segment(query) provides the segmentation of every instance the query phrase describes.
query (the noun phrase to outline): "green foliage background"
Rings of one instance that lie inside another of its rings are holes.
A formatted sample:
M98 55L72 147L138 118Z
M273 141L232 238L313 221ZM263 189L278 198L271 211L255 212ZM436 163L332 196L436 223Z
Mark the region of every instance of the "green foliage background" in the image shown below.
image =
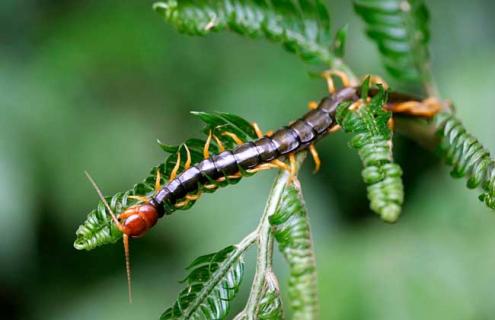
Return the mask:
M175 145L201 130L203 124L188 113L192 110L231 112L256 121L265 129L278 127L306 112L306 101L320 98L325 92L324 82L307 77L308 68L296 58L266 41L245 40L234 34L215 34L203 39L181 36L151 10L151 1L131 4L105 0L80 2L63 1L5 0L0 3L0 197L2 205L0 212L0 317L8 319L118 319L155 318L175 300L184 266L201 254L217 251L248 233L258 223L274 173L263 173L203 198L192 210L171 216L143 238L131 242L135 304L128 305L121 244L89 252L76 252L72 246L74 230L98 199L82 173L88 169L108 195L126 189L146 177L148 170L164 156L154 139ZM406 195L405 208L397 225L384 225L368 208L365 186L361 183L359 158L347 147L344 133L320 142L318 147L324 165L319 175L311 176L312 167L307 163L301 179L312 224L318 263L323 319L486 319L495 312L493 278L495 259L493 232L495 217L476 198L476 192L465 191L464 182L448 178L448 168L441 166L436 158L396 134L396 160L403 166ZM495 152L492 92L495 75L495 26L491 14L495 6L490 0L459 1L430 1L434 75L443 94L454 100L466 127L490 149ZM350 21L347 58L359 73L373 72L385 75L374 45L365 38L361 21L352 14L352 5L343 1L329 1L334 29ZM250 281L246 279L239 295L246 296ZM251 278L253 263L246 264L246 275Z

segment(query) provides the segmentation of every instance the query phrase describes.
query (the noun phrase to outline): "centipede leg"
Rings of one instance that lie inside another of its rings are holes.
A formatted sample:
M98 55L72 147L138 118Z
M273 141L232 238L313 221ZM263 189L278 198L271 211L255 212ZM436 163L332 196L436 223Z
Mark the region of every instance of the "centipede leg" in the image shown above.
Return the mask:
M231 138L237 145L243 144L244 143L242 139L239 138L236 134L231 132L226 131L222 133L223 136L227 136Z
M280 167L274 164L270 163L267 163L259 165L255 168L251 169L248 169L245 171L251 174L262 171L266 170L275 169L280 169Z
M314 110L318 108L318 102L314 101L310 101L307 106L309 110Z
M289 157L289 170L290 176L288 180L288 183L292 182L296 176L297 169L296 166L296 162L295 153L290 153L288 159Z
M264 134L256 122L254 122L251 124L258 138L261 138L265 136L270 137L273 135L273 131L271 130L268 131Z
M228 175L227 178L230 179L238 179L242 178L242 174L239 172L237 173L232 175Z
M333 95L336 91L336 89L335 84L332 77L336 77L340 79L343 87L347 87L351 86L351 82L349 76L344 72L339 70L331 69L326 71L325 71L320 75L326 80L327 84L328 92Z
M220 152L226 151L225 150L225 148L223 144L219 138L214 134L213 133L213 138L217 144Z
M195 194L190 194L186 195L186 199L191 200L189 201L194 201L198 200L201 196L201 193L199 192Z
M220 177L215 181L220 183L230 179L238 179L242 178L242 175L239 171L238 173L230 175Z
M186 161L184 165L184 170L186 170L190 168L191 164L191 155L189 149L185 143L184 145L186 152Z
M206 184L202 186L204 187L203 188L210 190L216 190L214 189L218 188L218 186L214 184Z
M311 154L315 164L315 168L313 172L313 173L317 173L319 170L321 165L321 161L319 157L318 153L313 143L309 146L309 150Z
M341 128L341 126L340 125L336 125L332 127L327 131L330 133L334 133L340 130Z
M262 138L263 136L262 130L260 128L256 122L254 122L251 124L258 138Z
M208 159L209 157L209 147L211 143L212 135L212 131L210 130L205 144L203 149L203 153L204 159Z
M418 101L409 101L392 105L387 109L395 113L401 113L416 116L428 117L429 118L434 116L440 111L442 107L442 102L435 98L429 98L420 102Z
M158 166L156 171L155 188L155 192L156 192L160 191L161 187L161 176L160 169Z
M176 208L180 208L186 206L188 203L189 205L190 200L186 198L185 200L178 202L174 205Z
M180 149L179 152L177 154L177 160L175 165L171 173L169 178L169 182L175 179L177 175L178 171L180 167L181 160Z
M334 94L336 91L335 84L332 78L330 71L328 71L322 73L322 77L326 80L328 92L331 94Z
M272 161L271 160L271 164L275 165L278 169L290 171L290 167L284 162L280 160L276 159Z

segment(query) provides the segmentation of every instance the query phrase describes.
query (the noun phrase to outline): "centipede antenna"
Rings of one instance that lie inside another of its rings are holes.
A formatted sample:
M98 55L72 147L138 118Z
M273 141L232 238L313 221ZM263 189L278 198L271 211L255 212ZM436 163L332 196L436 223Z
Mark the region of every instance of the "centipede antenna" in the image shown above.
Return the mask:
M129 242L127 234L123 233L123 238L125 258L126 269L128 285L128 291L129 303L132 303L131 279L130 261L129 254ZM119 229L119 230L123 231L122 226L116 217L108 203L104 197L101 191L94 180L86 170L85 174L95 189L101 200L104 204L111 215L112 219Z
M120 223L116 217L108 203L102 193L100 189L94 180L87 171L84 171L86 176L93 186L97 193L101 201L102 201L109 212L113 221L121 231L122 227Z
M128 295L129 303L132 304L132 293L131 272L130 260L129 245L129 239L128 235L124 234L123 236L123 240L125 256L126 271L128 287Z

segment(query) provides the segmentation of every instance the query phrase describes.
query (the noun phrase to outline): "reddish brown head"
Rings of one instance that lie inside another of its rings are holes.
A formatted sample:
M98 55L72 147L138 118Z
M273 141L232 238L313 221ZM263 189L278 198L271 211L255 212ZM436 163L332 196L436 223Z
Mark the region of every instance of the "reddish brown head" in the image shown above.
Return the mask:
M132 206L123 212L119 215L119 219L122 219L122 231L127 235L131 237L139 237L145 234L151 227L155 225L158 219L158 213L156 208L150 204L142 204L140 205Z

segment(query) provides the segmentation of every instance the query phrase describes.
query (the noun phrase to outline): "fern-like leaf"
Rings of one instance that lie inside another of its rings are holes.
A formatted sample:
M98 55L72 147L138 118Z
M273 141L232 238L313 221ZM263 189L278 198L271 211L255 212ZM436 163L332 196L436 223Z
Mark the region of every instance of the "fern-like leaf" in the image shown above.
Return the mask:
M257 309L257 319L264 320L281 320L285 318L279 289L278 282L273 273L271 271L265 275L265 280L262 297L259 305Z
M225 0L221 1L211 0L170 0L154 4L154 9L160 13L166 20L181 32L192 35L203 35L228 29L242 35L254 38L263 37L275 42L280 43L288 50L295 53L303 59L330 65L333 59L331 51L331 40L329 16L325 6L318 0Z
M183 145L187 145L191 155L192 163L197 163L203 159L203 148L206 140L193 138L187 140L184 144L177 146L171 146L160 143L160 146L165 152L170 154L163 163L153 168L146 179L142 182L137 184L131 189L122 193L118 193L112 197L107 198L111 208L117 214L138 202L127 198L131 195L138 195L150 197L154 194L154 187L156 175L156 171L159 170L162 178L161 185L165 184L177 161L177 153L181 152L181 161L180 170L183 170L186 159L186 151ZM91 250L99 246L107 244L114 243L122 237L122 234L113 223L110 216L102 202L99 202L97 208L91 211L84 222L76 231L76 239L74 243L74 247L79 250ZM193 112L193 114L199 117L206 125L203 131L207 135L211 130L226 148L233 148L235 144L231 137L221 134L226 131L234 133L245 142L256 138L256 133L248 121L238 116L226 113L215 113ZM218 153L219 149L217 144L213 140L210 146L210 154ZM180 210L188 210L195 202L191 201L188 206L181 207ZM236 183L240 180L225 181L222 185L230 183ZM170 212L176 208L168 208ZM204 191L209 192L206 188Z
M203 320L218 319L225 319L230 309L231 302L237 294L244 272L244 265L242 254L245 251L234 246L230 246L218 252L200 257L193 261L187 269L191 270L189 274L183 281L187 287L180 293L178 298L174 305L166 310L161 316L160 320L177 319L199 319Z
M440 151L447 163L453 167L451 174L455 178L467 177L467 187L471 189L481 187L484 191L478 198L490 208L495 210L495 160L491 158L490 153L475 137L468 133L460 121L453 115L447 112L443 112L438 114L435 118L439 136L441 138Z
M398 164L393 163L391 136L391 131L387 124L392 114L384 110L383 106L387 98L382 88L379 93L371 101L355 111L349 109L350 103L343 103L338 108L336 117L338 122L345 131L353 134L350 144L353 148L357 149L363 165L362 177L367 186L371 209L382 217L386 222L395 222L400 213L404 197L403 186L401 178L402 170Z
M354 6L356 11L363 19L367 26L367 34L377 45L382 55L385 66L392 76L402 80L408 80L421 82L430 81L429 60L429 52L428 45L430 37L429 30L429 16L427 8L422 0L354 0Z
M290 269L289 286L289 303L292 310L294 319L319 319L319 302L317 288L317 282L316 265L310 228L306 209L299 183L297 181L286 187L283 194L275 214L270 217L270 222L272 226L274 235L280 250L287 261Z

